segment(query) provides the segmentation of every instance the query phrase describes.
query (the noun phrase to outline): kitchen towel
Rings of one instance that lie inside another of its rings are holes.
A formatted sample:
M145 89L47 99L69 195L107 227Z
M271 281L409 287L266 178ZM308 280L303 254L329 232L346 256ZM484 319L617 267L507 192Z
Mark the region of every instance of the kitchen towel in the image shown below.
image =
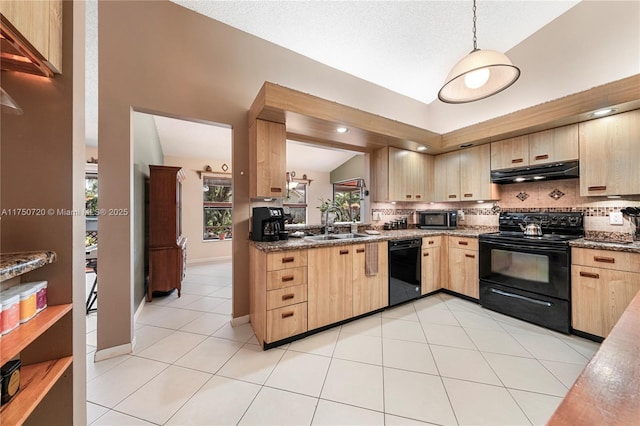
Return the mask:
M365 275L370 276L376 275L378 272L378 243L369 243L365 245Z

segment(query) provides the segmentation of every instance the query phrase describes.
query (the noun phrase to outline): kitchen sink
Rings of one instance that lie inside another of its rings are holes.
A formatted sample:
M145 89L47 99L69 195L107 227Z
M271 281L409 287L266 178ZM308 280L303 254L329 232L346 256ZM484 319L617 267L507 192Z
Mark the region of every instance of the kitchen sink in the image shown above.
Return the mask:
M307 236L305 239L316 241L327 241L332 240L349 239L353 239L368 238L370 235L345 233L335 234Z

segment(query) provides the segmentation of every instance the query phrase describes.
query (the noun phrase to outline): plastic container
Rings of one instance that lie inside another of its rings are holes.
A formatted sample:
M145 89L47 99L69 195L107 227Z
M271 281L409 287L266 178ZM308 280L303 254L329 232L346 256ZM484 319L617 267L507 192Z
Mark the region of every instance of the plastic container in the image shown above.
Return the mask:
M20 389L20 373L21 361L19 359L8 361L1 369L2 382L1 391L1 404L3 405L11 400Z
M36 291L36 313L38 313L47 307L47 285L48 285L47 281L40 281L31 283Z
M6 292L2 294L2 335L5 335L15 329L20 323L20 295L15 293Z
M18 295L19 299L20 323L24 323L33 318L36 314L37 299L35 287L30 283L24 283L11 287L7 292L12 295Z

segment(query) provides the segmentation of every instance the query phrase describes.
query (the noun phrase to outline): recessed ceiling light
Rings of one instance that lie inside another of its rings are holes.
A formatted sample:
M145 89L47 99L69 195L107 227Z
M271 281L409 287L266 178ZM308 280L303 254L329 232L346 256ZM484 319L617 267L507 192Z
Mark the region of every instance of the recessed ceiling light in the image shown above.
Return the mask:
M599 110L592 113L591 116L601 116L606 115L612 113L616 111L616 109L611 108L607 108L605 109Z
M349 131L349 129L345 127L338 127L337 129L336 127L336 132L341 133L348 133Z
M420 146L416 149L419 151L426 151L428 148L424 146Z

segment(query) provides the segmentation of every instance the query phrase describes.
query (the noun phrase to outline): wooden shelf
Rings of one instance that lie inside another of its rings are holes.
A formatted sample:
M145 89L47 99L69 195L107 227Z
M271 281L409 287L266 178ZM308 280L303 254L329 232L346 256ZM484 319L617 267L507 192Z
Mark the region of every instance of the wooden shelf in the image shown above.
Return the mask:
M20 389L17 395L8 403L0 408L0 414L3 424L14 425L22 425L28 417L47 394L72 363L72 356L62 358L21 367L21 376Z
M8 334L0 337L0 365L3 365L35 340L73 308L71 304L49 306L29 321L20 325Z

